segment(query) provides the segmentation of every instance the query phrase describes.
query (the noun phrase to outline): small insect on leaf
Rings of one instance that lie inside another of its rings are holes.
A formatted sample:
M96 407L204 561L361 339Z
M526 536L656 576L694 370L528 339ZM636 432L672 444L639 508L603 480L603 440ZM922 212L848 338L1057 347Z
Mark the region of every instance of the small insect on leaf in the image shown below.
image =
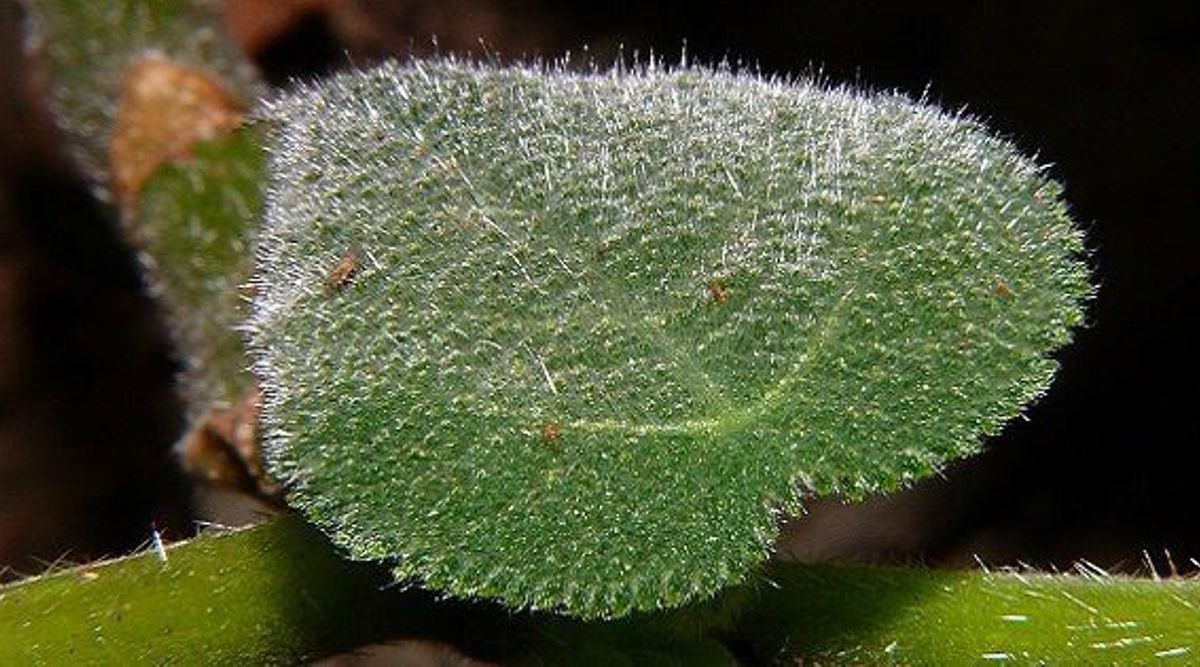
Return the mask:
M345 254L328 276L327 283L330 289L334 291L340 291L348 285L357 268L360 251L357 246L352 246Z
M1010 286L1005 281L1001 280L996 283L994 290L998 297L1007 299L1013 296Z
M543 427L541 435L544 441L551 442L558 440L561 434L559 427L556 423L548 423Z
M714 279L707 284L708 291L712 299L717 303L723 304L729 301L729 296L728 291L720 280Z

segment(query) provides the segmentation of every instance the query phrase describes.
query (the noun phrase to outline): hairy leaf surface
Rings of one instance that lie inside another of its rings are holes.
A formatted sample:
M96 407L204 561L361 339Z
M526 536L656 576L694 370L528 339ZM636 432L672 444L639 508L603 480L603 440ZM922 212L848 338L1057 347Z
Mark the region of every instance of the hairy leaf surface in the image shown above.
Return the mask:
M294 501L356 558L394 557L396 572L458 595L497 596L510 604L596 616L678 604L739 580L770 552L778 509L796 509L803 493L860 495L898 487L970 452L1048 386L1056 366L1047 353L1067 341L1089 290L1080 237L1043 169L974 122L902 98L688 67L578 74L555 68L494 68L439 61L383 67L301 87L265 110L278 126L250 337L264 388L269 457L276 473L295 484Z

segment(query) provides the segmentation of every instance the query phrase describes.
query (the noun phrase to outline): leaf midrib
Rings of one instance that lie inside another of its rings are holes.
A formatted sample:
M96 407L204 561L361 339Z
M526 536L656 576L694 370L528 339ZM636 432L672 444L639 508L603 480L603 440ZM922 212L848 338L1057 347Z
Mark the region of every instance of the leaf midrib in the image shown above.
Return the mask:
M686 365L686 372L676 376L682 379L697 374L705 382L706 389L711 386L715 389L723 404L719 413L711 417L681 420L674 422L638 423L611 419L599 420L577 419L566 421L566 428L587 432L598 433L613 432L639 436L667 434L684 435L696 438L712 438L721 439L743 431L773 412L790 393L791 388L804 376L803 372L836 336L844 321L844 307L855 289L851 288L842 294L822 319L822 323L815 333L810 344L790 373L765 390L757 401L741 407L731 404L722 389L703 368L693 362ZM677 344L659 330L654 338L674 359L691 358L681 354ZM679 366L671 364L672 370L679 370Z

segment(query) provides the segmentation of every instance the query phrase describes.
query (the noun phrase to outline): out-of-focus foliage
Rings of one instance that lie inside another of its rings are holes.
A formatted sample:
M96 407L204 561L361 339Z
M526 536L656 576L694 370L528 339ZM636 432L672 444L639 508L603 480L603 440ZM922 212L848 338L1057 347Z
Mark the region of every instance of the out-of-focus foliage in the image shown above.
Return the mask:
M228 410L246 395L254 385L238 327L248 313L245 285L261 207L260 132L244 126L244 111L264 90L252 66L223 32L213 3L204 0L88 2L80 0L40 0L34 4L34 41L55 113L77 159L93 181L97 194L116 203L127 240L138 250L152 291L164 301L169 328L185 368L180 386L193 425L206 417L212 409Z
M263 92L252 67L223 33L214 13L215 2L203 0L156 1L128 0L93 2L85 0L35 0L31 37L35 51L43 65L52 106L78 160L103 194L111 194L111 175L116 169L110 160L122 99L131 84L130 70L148 59L173 63L176 67L207 77L220 92L220 105L243 109ZM189 88L177 78L169 81L160 79L166 89ZM190 93L196 97L209 97L193 88ZM184 128L177 131L186 135L194 129ZM204 100L192 99L192 104L203 104ZM173 122L165 117L161 123Z

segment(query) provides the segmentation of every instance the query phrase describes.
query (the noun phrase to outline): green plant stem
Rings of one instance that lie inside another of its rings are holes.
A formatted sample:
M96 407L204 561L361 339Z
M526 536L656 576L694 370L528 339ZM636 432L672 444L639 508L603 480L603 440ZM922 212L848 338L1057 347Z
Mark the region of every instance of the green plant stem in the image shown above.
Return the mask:
M262 156L260 127L250 125L194 145L189 159L161 166L140 194L138 216L141 246L153 263L177 349L187 355L187 366L180 381L191 419L201 419L208 407L230 408L254 385L238 327L248 315L248 301L242 290L250 275L251 254L261 202Z
M701 635L696 626L675 621L678 615L659 614L636 623L586 623L556 616L513 613L495 604L448 600L427 591L395 586L386 567L341 559L326 538L296 516L285 516L252 528L201 537L167 547L165 561L152 549L140 554L57 572L0 588L0 664L295 664L377 641L412 638L446 642L471 655L490 660L555 664L582 653L587 664L619 664L637 655L640 663L674 662L677 656L689 656L689 664L730 664L732 660L721 645Z
M3 590L0 596L0 664L47 664L132 662L159 663L176 660L204 663L244 664L293 662L337 647L368 630L355 628L364 618L349 613L362 590L374 590L364 570L343 562L298 520L280 520L259 529L199 538L169 547L165 563L153 551L35 578Z
M169 72L185 71L227 94L209 104L230 103L240 112L264 92L264 85L236 44L224 33L215 3L202 0L84 2L79 0L36 0L30 40L45 70L48 94L71 151L102 197L122 204L119 213L127 241L139 251L149 290L163 302L166 323L184 368L179 383L190 423L207 419L210 409L230 410L254 387L240 333L235 330L249 314L244 286L248 280L261 201L262 164L260 128L247 125L210 132L179 124L179 109L164 105L165 92L150 95L126 125L124 142L119 142L121 108L140 107L130 89L175 91L185 109L189 98ZM149 165L145 180L135 179L136 191L122 192L120 162ZM157 75L142 75L140 86L130 86L131 72L148 59L167 63ZM166 150L170 142L159 126L175 128L196 141Z
M837 566L777 565L769 573L773 583L736 625L737 640L754 647L756 656L765 660L790 657L840 664L878 664L884 662L928 664L961 664L986 661L1062 664L1132 664L1166 658L1195 659L1200 647L1200 585L1194 580L1173 579L1160 581L1104 575L1100 570L1080 576Z
M202 537L169 547L165 563L154 551L38 577L0 589L0 664L134 663L287 664L353 648L367 642L406 637L450 641L469 654L496 660L550 664L569 658L611 663L671 663L686 655L689 664L729 664L733 657L721 644L754 661L804 660L865 663L884 662L958 664L974 660L1135 662L1163 658L1192 659L1200 643L1200 582L1177 579L1158 581L1102 576L1056 576L831 565L771 564L753 585L725 591L719 599L673 611L637 615L617 621L581 621L547 614L513 613L489 603L444 600L424 591L389 586L386 568L343 560L319 533L296 517L284 517L255 528Z
M70 150L101 192L109 190L109 154L122 83L130 64L152 52L210 73L247 103L260 95L264 87L238 47L225 35L212 3L201 0L177 0L166 2L135 0L111 0L105 3L82 0L35 0L32 5L36 18L30 44L36 46L47 76L49 100L67 137Z

